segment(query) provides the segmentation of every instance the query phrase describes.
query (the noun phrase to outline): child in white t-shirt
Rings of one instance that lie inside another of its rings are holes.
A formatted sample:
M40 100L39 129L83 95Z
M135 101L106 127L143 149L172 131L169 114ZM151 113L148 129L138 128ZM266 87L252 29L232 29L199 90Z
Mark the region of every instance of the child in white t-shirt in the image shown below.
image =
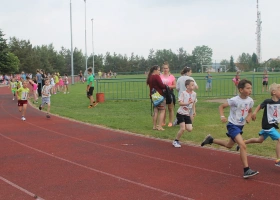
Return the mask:
M227 100L227 102L219 106L219 110L221 121L224 123L228 121L227 128L228 132L226 134L229 138L228 142L227 140L214 139L209 133L201 144L202 147L207 144L211 144L213 143L231 149L236 142L240 148L240 156L244 169L244 173L243 178L247 178L258 174L260 172L251 170L248 165L247 154L246 149L246 145L242 137L242 130L245 124L250 122L252 113L252 108L254 104L253 100L250 96L252 92L252 83L248 80L244 79L238 82L237 88L240 94L239 95ZM224 108L230 107L230 114L227 120L224 114Z
M177 117L177 122L180 126L180 129L177 134L176 138L173 142L173 146L176 147L181 147L181 145L179 142L180 138L186 129L189 132L191 132L193 128L192 126L192 122L191 117L194 117L196 114L195 109L196 93L194 92L195 86L194 81L190 79L189 79L185 81L185 83L186 91L182 91L179 97L179 104L180 106L177 112L176 119Z
M50 85L50 81L51 80L47 79L45 80L45 84L42 89L42 103L39 107L39 108L41 111L46 103L48 105L46 117L49 118L50 118L50 114L49 116L51 103L50 99L51 95L51 90L53 87L54 86Z

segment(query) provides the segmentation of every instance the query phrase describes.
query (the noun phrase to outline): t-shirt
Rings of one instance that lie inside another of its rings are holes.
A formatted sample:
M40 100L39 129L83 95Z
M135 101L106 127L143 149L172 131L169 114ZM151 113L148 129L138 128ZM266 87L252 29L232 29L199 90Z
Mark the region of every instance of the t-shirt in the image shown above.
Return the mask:
M21 87L17 90L18 94L18 100L27 100L28 94L29 92L29 88L25 88Z
M51 95L51 88L54 86L50 85L46 86L48 85L44 85L42 89L42 97L50 97ZM48 95L49 96L46 95L47 93Z
M12 90L16 90L17 88L17 82L10 82L10 86Z
M240 98L240 96L236 96L232 98L227 100L230 107L230 114L228 118L228 121L235 125L242 126L246 123L246 118L248 114L248 111L253 107L254 103L253 99L250 97L248 97L245 99Z
M176 84L176 88L178 91L178 97L179 97L182 91L186 91L185 82L187 80L192 80L194 81L194 85L197 86L197 84L193 78L192 77L183 75L184 76L179 77Z
M54 81L56 84L59 83L59 79L57 75L54 76Z
M205 78L206 78L207 82L210 83L212 82L212 77L209 73Z
M92 82L92 85L89 87L94 87L94 78L92 74L90 74L87 79L87 85L91 84L89 83Z
M171 75L166 76L162 74L161 73L160 77L163 83L164 84L170 86L171 86L174 81L175 81L175 77L174 76L170 74Z
M38 83L42 83L42 75L39 73L36 74L37 82Z
M262 129L270 129L273 127L275 127L277 129L279 129L278 124L280 121L280 100L276 102L271 99L266 99L260 104L260 108L263 109L264 109L262 121Z
M179 102L188 103L191 99L194 103L196 100L196 94L193 90L191 93L186 92L188 91L185 91L181 92L181 93L179 97ZM189 117L190 113L190 112L193 106L193 103L192 103L185 106L180 106L177 111L177 113L181 114L182 115L188 115Z

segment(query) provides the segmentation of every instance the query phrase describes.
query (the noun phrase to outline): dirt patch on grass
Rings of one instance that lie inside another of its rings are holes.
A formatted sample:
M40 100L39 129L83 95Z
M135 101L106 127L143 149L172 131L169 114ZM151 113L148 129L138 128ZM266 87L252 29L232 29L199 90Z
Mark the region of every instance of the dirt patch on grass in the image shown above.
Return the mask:
M227 99L209 99L211 100L206 100L206 102L211 102L222 103L226 103L227 101Z

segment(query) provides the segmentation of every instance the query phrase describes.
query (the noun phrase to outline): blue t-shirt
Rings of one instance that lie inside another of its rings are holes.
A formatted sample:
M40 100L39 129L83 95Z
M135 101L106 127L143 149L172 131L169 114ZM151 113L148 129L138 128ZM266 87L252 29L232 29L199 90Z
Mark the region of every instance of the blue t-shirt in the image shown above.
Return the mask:
M212 81L212 77L209 73L205 78L206 78L208 83L211 83Z

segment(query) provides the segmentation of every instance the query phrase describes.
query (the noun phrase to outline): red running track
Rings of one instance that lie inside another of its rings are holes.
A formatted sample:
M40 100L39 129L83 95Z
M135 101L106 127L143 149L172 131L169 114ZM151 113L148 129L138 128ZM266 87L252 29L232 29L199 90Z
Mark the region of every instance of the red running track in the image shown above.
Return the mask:
M30 106L28 108L25 122L20 120L20 114L17 109L16 101L12 101L10 91L5 87L0 89L0 120L1 124L0 135L0 199L7 200L24 199L36 199L67 200L89 200L93 199L132 200L136 199L143 200L204 199L280 199L280 168L275 167L272 160L257 157L249 156L249 163L252 168L260 171L260 175L244 180L239 154L198 146L184 145L180 148L174 148L169 141L154 139L77 122L54 116L49 119L46 118L44 113Z

